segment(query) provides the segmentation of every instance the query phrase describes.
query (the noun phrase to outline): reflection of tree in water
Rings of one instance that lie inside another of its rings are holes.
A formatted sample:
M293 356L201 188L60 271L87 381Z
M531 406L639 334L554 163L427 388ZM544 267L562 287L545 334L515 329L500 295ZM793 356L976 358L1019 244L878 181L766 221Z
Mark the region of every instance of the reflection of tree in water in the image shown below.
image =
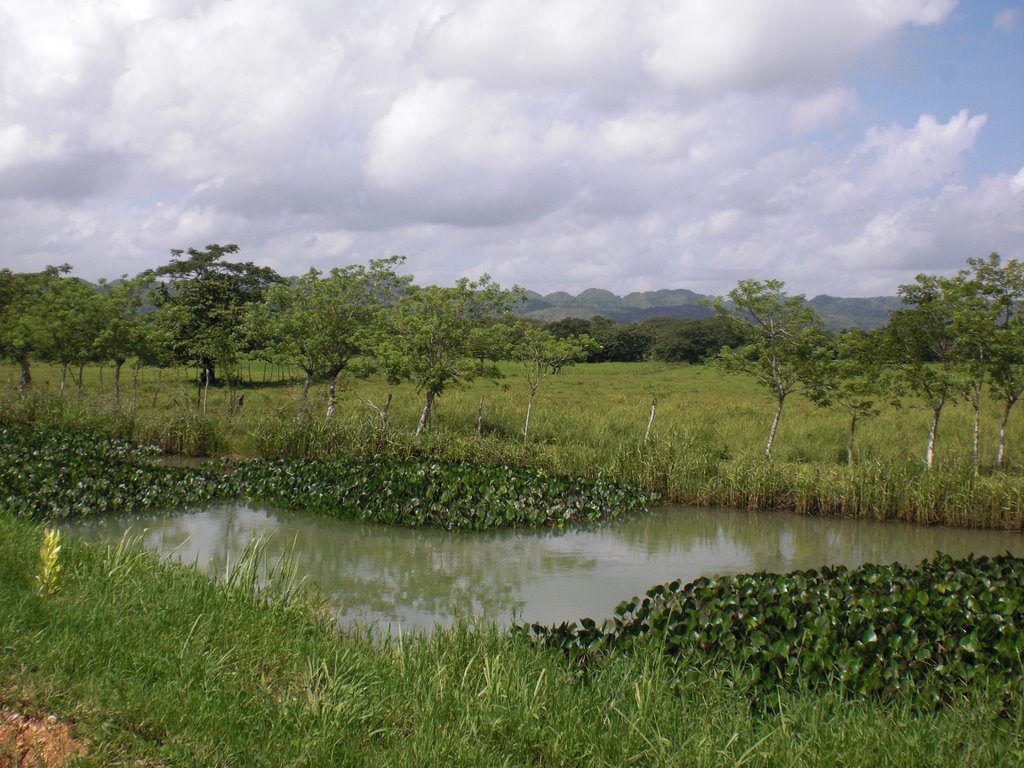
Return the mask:
M415 613L427 624L461 615L507 616L524 608L523 592L526 584L541 581L559 573L578 573L596 568L595 558L547 548L548 532L499 531L482 533L450 533L434 529L410 529L345 521L313 514L251 509L241 505L226 505L210 511L130 521L134 532L148 529L143 542L149 550L166 553L176 549L176 558L222 574L255 535L271 536L265 550L272 563L289 549L300 574L320 587L341 616L405 622ZM120 537L120 531L111 526L102 530L80 529L87 538L109 541Z
M868 562L887 563L898 561L913 564L941 552L957 556L995 554L1024 548L1024 536L1010 532L914 525L909 523L811 517L785 512L760 512L723 508L669 507L654 508L646 514L609 526L608 533L649 554L672 552L684 559L717 552L724 565L739 560L748 562L741 570L782 572L842 564L852 567Z
M409 529L345 521L312 514L249 509L240 505L229 505L201 512L71 524L66 529L93 541L116 542L130 525L137 534L148 528L143 544L152 551L166 553L176 549L175 558L223 573L229 558L233 563L254 535L271 536L266 552L272 562L291 549L299 574L319 585L341 617L429 625L458 614L503 617L527 611L527 600L549 600L570 583L586 582L586 594L577 599L599 598L610 613L614 604L656 583L678 578L688 581L702 575L762 570L779 571L814 568L827 564L904 561L912 564L940 550L955 555L1024 552L1024 536L1010 533L804 517L793 514L679 507L662 508L606 526L567 532L506 530L481 533L449 533L433 529ZM623 586L621 565L628 564L629 578L645 580L638 586Z

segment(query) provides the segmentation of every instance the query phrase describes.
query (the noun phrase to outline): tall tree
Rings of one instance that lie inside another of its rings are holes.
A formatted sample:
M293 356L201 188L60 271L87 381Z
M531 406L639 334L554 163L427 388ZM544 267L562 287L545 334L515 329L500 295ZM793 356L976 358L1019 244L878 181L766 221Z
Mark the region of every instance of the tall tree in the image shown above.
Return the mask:
M945 405L955 400L963 385L960 352L954 325L959 290L952 279L920 274L913 283L899 286L898 292L905 308L893 312L883 335L886 361L897 373L897 383L902 391L908 391L920 397L932 411L925 454L925 464L930 470L934 465L939 421Z
M79 398L83 396L83 374L85 365L96 359L96 341L102 325L100 300L95 287L75 278L65 277L51 282L46 297L47 310L45 319L47 343L44 353L46 358L61 365L61 378L60 395L64 395L67 372L72 365L77 373L73 374Z
M712 305L719 314L749 324L750 342L739 349L724 348L713 361L728 372L752 375L759 384L770 390L775 400L775 408L763 453L766 458L770 457L786 398L792 393L812 391L821 386L822 366L827 362L823 347L826 337L821 320L801 295L789 297L784 291L784 282L776 280L743 280L726 296L713 300Z
M58 267L50 266L37 273L15 273L8 269L0 269L0 357L9 359L18 364L20 369L19 387L23 394L31 384L31 361L48 343L46 316L48 311L46 298L52 283L71 270L69 265L65 264Z
M398 275L395 270L405 259L397 256L388 259L371 261L369 267L358 265L332 269L326 276L314 269L290 283L270 286L262 303L251 305L247 320L250 334L262 338L263 352L273 360L298 365L305 373L299 412L305 412L310 386L316 378L323 378L328 384L327 417L333 415L335 408L335 390L337 377L355 355L365 352L369 340L385 306L391 303L410 281L410 277Z
M101 279L98 297L100 326L95 342L97 357L101 360L111 361L114 365L114 396L116 409L121 407L121 374L124 363L130 358L142 358L146 356L150 339L147 327L140 313L145 298L151 291L153 276L147 272L133 278L124 276L117 283L109 283Z
M498 377L500 373L487 351L491 347L496 358L505 340L505 335L494 330L496 323L509 314L513 303L523 296L520 289L503 290L487 274L476 280L460 279L454 287L427 286L421 287L411 286L385 314L382 327L375 344L375 357L391 381L408 380L424 395L424 403L416 430L417 436L427 428L436 398L449 387L479 376Z
M261 301L268 287L285 282L274 270L248 262L240 263L226 261L226 257L239 251L237 244L210 244L205 249L171 250L172 261L154 271L155 277L168 279L160 283L156 293L160 321L170 335L172 350L180 362L197 364L201 383L211 384L215 382L217 365L230 365L241 349L243 340L242 327L243 309L247 304Z
M877 413L876 400L885 390L882 358L876 353L877 343L875 336L857 331L846 331L828 340L826 349L827 357L818 368L817 384L807 392L808 397L820 407L837 407L844 411L849 418L846 441L847 464L852 467L855 462L857 427L863 419Z
M968 259L969 269L960 274L971 277L991 304L995 322L989 327L988 374L992 393L1002 402L1003 410L1000 420L998 442L995 461L997 468L1004 468L1006 460L1006 433L1011 410L1024 394L1024 264L1014 258L1004 263L998 253L992 253L986 259L976 258Z
M528 440L532 409L540 383L548 376L559 372L562 368L584 360L600 345L587 335L557 338L548 330L520 320L511 329L510 357L521 364L528 386L529 393L523 431L524 442Z

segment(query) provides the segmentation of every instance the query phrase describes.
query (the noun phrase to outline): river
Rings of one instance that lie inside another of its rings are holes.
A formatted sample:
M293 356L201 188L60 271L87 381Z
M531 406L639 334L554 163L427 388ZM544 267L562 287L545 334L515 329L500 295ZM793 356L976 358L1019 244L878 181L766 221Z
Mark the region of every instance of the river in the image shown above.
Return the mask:
M119 542L126 533L140 536L143 546L154 553L221 574L255 536L269 537L267 552L273 562L289 549L299 575L316 583L343 626L363 621L391 633L451 623L457 615L488 617L505 626L515 620L551 623L588 616L598 620L611 616L616 605L655 584L680 579L686 582L705 575L818 568L824 565L901 562L912 564L942 551L955 556L1011 553L1024 557L1024 533L922 526L902 523L813 518L782 512L750 512L732 509L665 506L606 525L568 530L503 530L475 533L451 533L434 529L411 529L340 520L313 514L231 502L200 510L124 518L100 518L61 524L64 532L99 544Z

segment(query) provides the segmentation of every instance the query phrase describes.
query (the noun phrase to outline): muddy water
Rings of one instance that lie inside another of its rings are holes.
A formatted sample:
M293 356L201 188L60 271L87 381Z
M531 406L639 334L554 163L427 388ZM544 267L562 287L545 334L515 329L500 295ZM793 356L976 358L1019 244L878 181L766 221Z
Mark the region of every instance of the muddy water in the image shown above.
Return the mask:
M852 567L867 562L917 562L940 551L954 556L1011 553L1024 557L1024 534L909 525L809 518L791 514L669 506L602 527L568 531L509 530L455 534L429 529L408 529L337 520L314 514L235 504L194 511L143 517L96 520L63 525L64 531L100 543L117 543L128 530L141 537L146 549L220 573L254 536L271 536L267 549L273 559L292 546L299 573L317 584L344 625L363 620L391 632L450 623L456 615L481 615L505 624L515 620L550 623L587 616L600 619L610 616L616 604L656 584L679 578L686 582L701 576L766 570L783 571L841 564Z

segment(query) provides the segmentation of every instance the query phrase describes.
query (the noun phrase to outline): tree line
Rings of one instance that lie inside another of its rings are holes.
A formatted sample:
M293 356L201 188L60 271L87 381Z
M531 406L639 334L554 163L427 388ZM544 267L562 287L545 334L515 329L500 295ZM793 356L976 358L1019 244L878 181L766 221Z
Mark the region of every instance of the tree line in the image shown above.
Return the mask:
M398 256L286 279L269 268L231 260L239 246L212 244L203 249L173 250L167 264L134 276L93 286L70 276L67 264L31 274L0 270L0 356L19 365L22 392L31 384L31 362L46 361L61 365L61 396L70 378L81 394L84 365L98 362L113 365L115 405L120 408L122 366L131 359L138 366L192 365L198 369L199 398L221 377L230 387L240 359L253 357L300 368L304 375L299 411L306 412L310 387L320 381L328 386L327 417L336 409L335 383L342 371L383 374L391 383L411 382L424 399L416 433L427 429L436 398L449 388L477 377L497 377L499 360L521 364L529 390L523 433L528 439L532 406L542 379L575 362L635 361L710 362L726 371L752 376L771 396L775 406L763 452L770 457L787 397L799 392L820 406L838 408L849 416L847 456L853 464L857 424L881 406L913 396L931 411L924 463L933 466L940 418L946 405L961 399L974 409L973 465L980 464L979 432L983 396L990 396L1002 406L995 466L1006 466L1006 428L1011 410L1024 392L1024 267L1015 259L1004 263L998 254L967 261L967 267L952 277L924 275L898 289L903 305L882 329L831 334L803 296L788 296L781 281L742 280L730 293L711 302L716 316L698 320L662 318L621 325L605 318L567 319L545 324L514 317L514 307L525 298L521 288L503 289L485 274L477 280L461 279L452 287L419 286L400 271L405 260ZM372 405L386 422L388 404Z

